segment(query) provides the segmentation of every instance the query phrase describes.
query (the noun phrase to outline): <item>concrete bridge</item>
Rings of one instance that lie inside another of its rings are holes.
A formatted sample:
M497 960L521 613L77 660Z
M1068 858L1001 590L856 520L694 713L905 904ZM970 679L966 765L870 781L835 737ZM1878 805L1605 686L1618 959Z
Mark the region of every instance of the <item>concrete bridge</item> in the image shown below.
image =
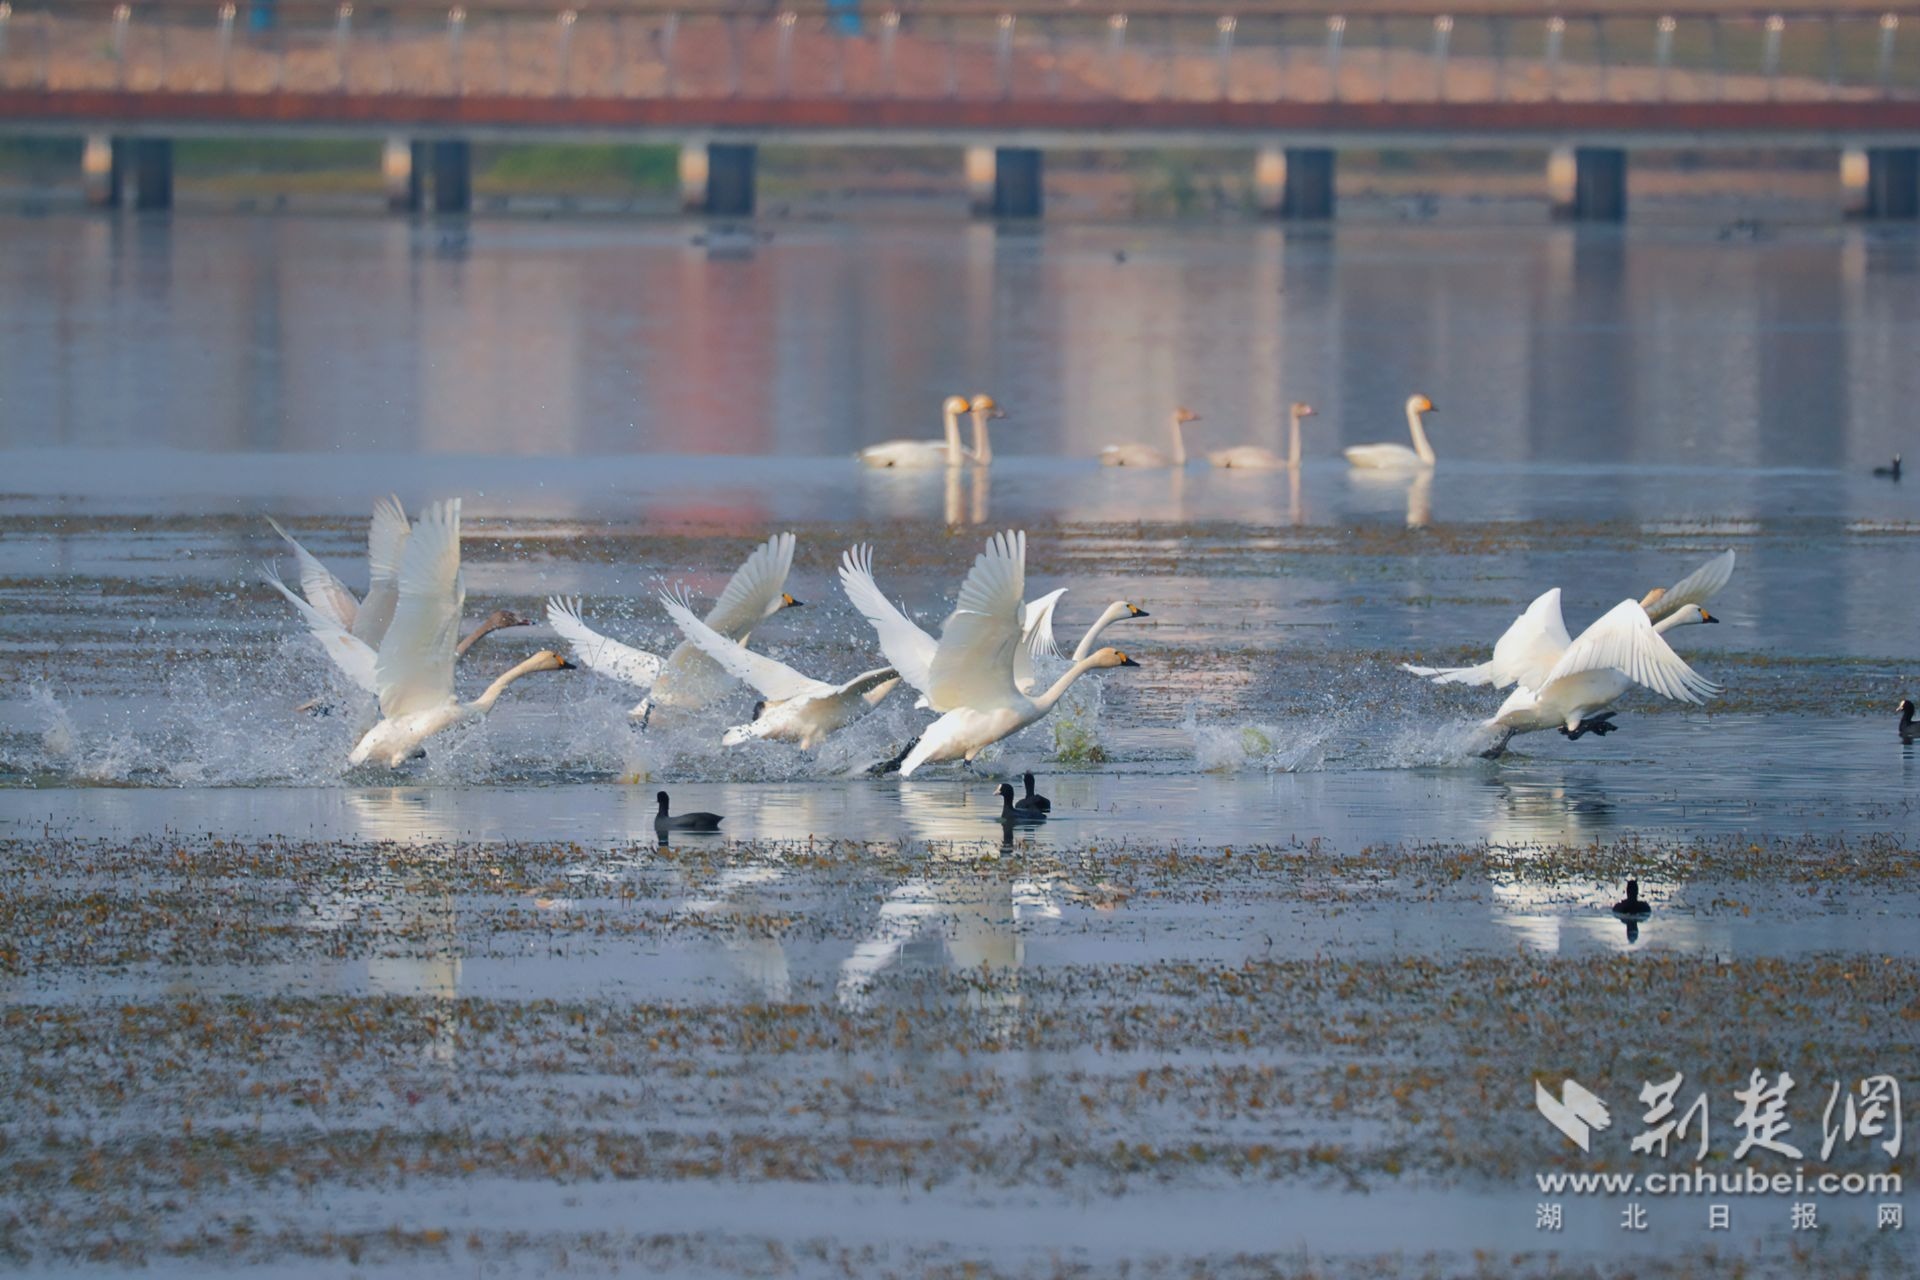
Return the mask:
M1043 153L1050 147L1237 147L1254 149L1256 188L1271 214L1329 218L1340 148L1522 149L1543 153L1555 208L1577 219L1623 218L1631 150L1704 147L1837 149L1854 208L1868 217L1913 218L1920 212L1920 9L1827 7L1745 10L1708 2L1559 9L1480 0L1475 4L1353 2L1348 11L1194 0L1148 8L1073 3L741 6L737 0L616 0L574 8L560 0L462 4L59 0L0 0L0 132L81 134L93 198L155 209L171 204L171 141L201 135L380 136L393 206L459 212L470 205L470 146L476 139L678 143L687 207L729 217L753 212L756 147L763 143L851 146L950 145L962 150L977 212L1005 218L1041 213Z

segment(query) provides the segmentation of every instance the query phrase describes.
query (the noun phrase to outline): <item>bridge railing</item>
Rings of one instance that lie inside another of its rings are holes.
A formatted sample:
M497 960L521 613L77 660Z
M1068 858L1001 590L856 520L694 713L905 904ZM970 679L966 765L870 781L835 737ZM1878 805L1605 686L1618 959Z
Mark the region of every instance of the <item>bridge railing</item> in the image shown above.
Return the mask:
M1521 13L1506 9L1306 10L1199 4L1108 7L818 4L787 6L352 3L258 0L247 3L101 3L96 0L0 0L0 88L194 93L665 98L1035 99L1295 102L1806 101L1920 97L1920 9L1846 10L1610 7Z

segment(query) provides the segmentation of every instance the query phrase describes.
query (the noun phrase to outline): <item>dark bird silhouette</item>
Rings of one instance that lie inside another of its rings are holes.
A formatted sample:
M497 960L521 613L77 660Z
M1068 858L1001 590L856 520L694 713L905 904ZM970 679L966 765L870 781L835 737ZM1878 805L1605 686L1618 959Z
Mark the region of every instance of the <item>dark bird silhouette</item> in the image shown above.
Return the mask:
M1920 741L1920 724L1915 723L1915 705L1911 699L1903 698L1898 705L1900 716L1898 724L1898 733L1903 742L1910 742Z
M1036 822L1044 820L1048 816L1044 811L1018 808L1014 803L1014 790L1011 784L1001 783L996 792L1002 799L1002 808L998 816L1003 825L1018 822Z
M1034 775L1030 771L1023 774L1025 795L1014 802L1013 808L1018 812L1029 812L1042 815L1050 814L1051 800L1036 793Z
M1611 909L1614 914L1624 919L1635 920L1644 920L1652 914L1651 905L1639 896L1638 883L1636 879L1628 879L1627 884L1627 896L1614 904Z
M669 794L661 790L657 795L658 809L654 824L657 831L717 831L723 820L722 816L708 812L693 812L676 815L669 815Z
M1890 465L1873 467L1873 476L1889 478L1897 482L1901 479L1902 471L1902 459L1900 454L1896 453Z

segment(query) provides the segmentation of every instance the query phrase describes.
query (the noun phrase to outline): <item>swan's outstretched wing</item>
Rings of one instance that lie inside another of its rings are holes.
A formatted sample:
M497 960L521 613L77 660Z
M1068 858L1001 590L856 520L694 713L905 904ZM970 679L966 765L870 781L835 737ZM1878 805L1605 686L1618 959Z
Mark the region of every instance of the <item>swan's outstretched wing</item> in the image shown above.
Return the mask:
M268 523L291 548L298 564L301 593L312 606L328 619L349 632L353 629L360 604L349 588L299 543L272 516L266 516Z
M727 636L741 639L763 620L783 593L795 548L795 537L791 532L773 536L755 550L734 574L705 620L710 627Z
M650 688L661 671L662 661L659 657L617 641L589 627L580 616L581 601L577 598L550 597L546 607L547 621L554 631L568 642L581 665L599 673L643 689Z
M936 640L911 620L880 591L872 576L872 548L867 545L858 545L843 553L839 573L844 591L850 601L875 629L883 654L905 682L923 694L929 692L932 676L932 665L937 646Z
M1735 568L1736 554L1730 549L1703 564L1669 588L1646 609L1651 621L1658 622L1688 604L1702 604L1720 591L1729 581Z
M464 601L464 588L460 568L460 499L453 499L429 506L409 536L401 560L395 616L378 650L375 677L383 715L392 718L445 705L452 700L455 644Z
M1059 588L1024 605L1022 619L1022 641L1014 656L1014 677L1017 684L1023 687L1035 678L1034 659L1041 657L1059 657L1059 652L1053 629L1053 619L1056 607L1068 588Z
M944 712L958 708L989 709L1009 705L1018 694L1013 681L1013 663L1020 642L1024 580L1025 536L1022 531L994 535L963 583L954 612L946 619L933 661L928 698L933 710Z
M838 688L837 693L849 697L863 697L884 684L898 681L900 677L897 671L891 667L885 667L861 673Z
M660 599L667 612L689 641L717 663L730 675L749 684L770 701L831 696L837 691L836 686L806 676L781 662L749 650L739 643L721 634L694 615L683 599L663 594Z
M332 618L288 588L271 565L261 565L263 580L280 592L300 613L310 632L339 670L358 687L370 693L375 691L375 651Z
M1515 683L1529 688L1539 688L1571 643L1561 612L1561 589L1554 588L1537 597L1498 640L1488 662L1465 668L1426 668L1411 666L1404 668L1441 684L1456 683L1504 688Z
M1639 601L1629 599L1618 604L1577 637L1548 674L1546 683L1587 672L1614 671L1668 698L1697 703L1718 690L1718 686L1697 674L1678 656L1655 629Z
M403 552L411 531L404 509L396 496L390 495L376 503L369 529L369 586L352 626L354 634L376 649L391 623L398 597L398 580Z

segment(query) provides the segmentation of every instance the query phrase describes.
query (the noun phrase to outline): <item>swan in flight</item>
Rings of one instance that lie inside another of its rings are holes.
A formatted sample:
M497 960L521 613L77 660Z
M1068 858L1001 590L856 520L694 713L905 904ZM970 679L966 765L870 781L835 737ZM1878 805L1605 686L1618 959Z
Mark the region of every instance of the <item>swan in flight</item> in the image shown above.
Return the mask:
M1404 669L1440 684L1490 685L1498 689L1518 684L1536 688L1569 642L1562 617L1559 588L1540 595L1497 641L1490 659L1473 667L1435 668L1402 664ZM1690 604L1703 604L1722 589L1731 578L1737 557L1731 548L1692 571L1670 587L1653 589L1638 602L1652 623L1658 623Z
M804 750L812 750L834 732L856 721L880 704L900 682L892 667L869 670L838 686L805 676L788 665L752 651L698 619L680 598L662 595L663 606L686 638L733 676L753 686L762 696L750 723L728 729L721 740L727 745L738 745L755 739L766 738L797 743Z
M947 618L931 665L928 701L933 708L950 707L926 730L901 763L900 776L909 777L924 764L955 760L970 761L983 749L1044 717L1079 677L1090 670L1140 665L1118 649L1102 648L1075 663L1047 691L1030 698L1014 685L1014 654L1022 639L1025 545L1024 532L995 534L964 581L953 613Z
M1183 434L1185 424L1201 420L1199 415L1184 407L1174 409L1169 422L1173 447L1170 453L1154 446L1135 443L1110 445L1102 449L1100 459L1103 466L1126 467L1154 469L1181 468L1187 464L1187 454Z
M976 393L967 406L972 419L972 439L971 462L978 466L989 466L993 460L987 423L989 419L1002 419L1006 416L991 396L984 393Z
M550 598L547 608L548 623L569 643L579 664L602 675L650 691L649 696L631 710L630 715L645 721L655 703L691 709L702 706L726 686L725 670L689 641L682 641L665 659L613 640L590 627L581 619L578 600ZM794 534L781 532L760 545L735 572L704 622L723 636L744 645L759 623L784 609L802 604L784 589L795 547Z
M1286 458L1263 446L1246 445L1208 452L1206 456L1212 467L1226 469L1272 470L1287 468L1298 470L1302 459L1301 422L1304 417L1312 416L1317 412L1305 402L1293 402L1289 412L1289 448Z
M1384 443L1352 446L1344 449L1344 455L1353 467L1365 469L1397 469L1432 468L1436 462L1436 456L1428 440L1423 422L1423 415L1437 412L1431 400L1425 395L1416 393L1407 400L1405 407L1413 448L1396 443Z
M355 766L374 760L398 769L428 738L489 713L507 687L525 675L541 671L569 669L570 664L558 654L542 650L506 671L472 702L459 702L453 695L454 642L465 593L460 568L460 499L430 505L409 537L399 565L396 608L377 652L374 675L382 719L361 738L348 759Z
M932 668L938 642L884 595L872 576L872 546L861 544L842 554L839 573L846 596L875 629L884 656L902 679L922 695L916 705L940 711L951 709L932 702ZM1036 655L1057 656L1059 650L1051 627L1054 610L1067 588L1060 588L1023 605L1021 641L1015 656L1015 676L1023 692L1029 692L1036 677L1032 661ZM1097 638L1116 621L1149 616L1146 611L1125 601L1114 601L1083 636L1072 657L1076 662L1092 653Z
M944 439L937 441L898 439L860 449L855 456L863 465L878 469L924 469L961 466L969 455L961 443L959 418L973 409L968 397L953 395L943 402ZM984 441L986 431L976 416L975 423L975 442ZM979 397L986 400L991 408L991 398Z
M1673 700L1699 704L1720 688L1692 670L1668 644L1663 635L1678 626L1718 622L1698 604L1687 604L1655 625L1637 600L1624 600L1569 642L1559 612L1558 589L1552 590L1551 607L1532 609L1515 624L1535 631L1530 650L1541 657L1557 644L1560 654L1536 684L1521 683L1483 727L1498 736L1486 755L1499 756L1513 736L1558 727L1566 737L1577 739L1588 731L1603 736L1613 728L1611 707L1637 683Z

